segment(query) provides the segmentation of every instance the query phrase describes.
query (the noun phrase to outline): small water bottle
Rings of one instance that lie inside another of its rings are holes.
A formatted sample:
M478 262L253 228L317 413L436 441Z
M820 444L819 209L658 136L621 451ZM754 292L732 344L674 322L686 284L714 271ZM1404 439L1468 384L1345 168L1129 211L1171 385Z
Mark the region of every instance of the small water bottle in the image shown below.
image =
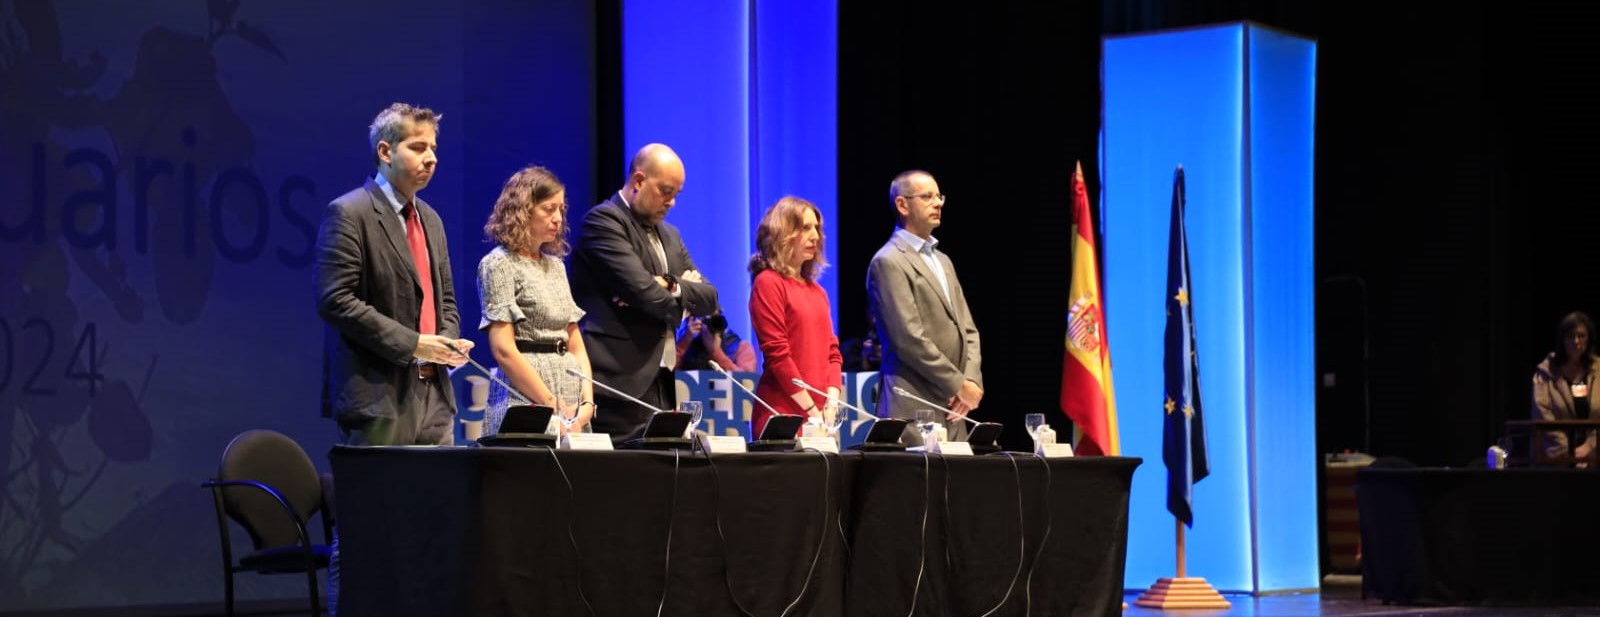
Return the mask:
M1490 469L1504 469L1506 465L1507 452L1503 448L1498 445L1492 445L1487 449L1486 456L1486 466Z

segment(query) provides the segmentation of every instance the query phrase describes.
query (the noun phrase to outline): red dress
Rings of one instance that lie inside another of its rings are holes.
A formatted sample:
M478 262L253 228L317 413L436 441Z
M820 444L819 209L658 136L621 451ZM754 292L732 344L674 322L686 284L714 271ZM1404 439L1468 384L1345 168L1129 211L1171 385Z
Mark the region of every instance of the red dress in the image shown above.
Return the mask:
M757 395L782 413L805 415L805 410L792 397L793 393L805 391L791 381L796 377L820 391L841 387L842 358L831 318L830 303L826 291L813 281L792 279L772 270L763 270L754 278L749 304L753 331L764 358L761 377L756 390ZM759 435L771 413L757 403L752 414L752 437ZM828 399L824 396L808 392L817 410L824 408Z

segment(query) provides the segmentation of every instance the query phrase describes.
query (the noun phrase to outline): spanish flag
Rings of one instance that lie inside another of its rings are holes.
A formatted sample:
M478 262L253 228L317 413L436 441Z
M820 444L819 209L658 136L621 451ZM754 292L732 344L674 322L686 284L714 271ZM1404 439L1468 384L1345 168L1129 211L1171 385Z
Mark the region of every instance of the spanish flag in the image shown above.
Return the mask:
M1113 387L1111 365L1098 274L1095 237L1084 177L1079 162L1072 178L1074 201L1072 271L1060 404L1063 411L1076 424L1079 440L1074 450L1081 455L1120 455L1120 442Z

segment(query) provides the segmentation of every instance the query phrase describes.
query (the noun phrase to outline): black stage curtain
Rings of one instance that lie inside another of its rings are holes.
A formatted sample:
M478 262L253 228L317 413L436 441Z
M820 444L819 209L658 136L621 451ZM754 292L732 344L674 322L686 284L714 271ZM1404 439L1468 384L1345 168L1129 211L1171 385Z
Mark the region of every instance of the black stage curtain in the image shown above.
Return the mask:
M1593 513L1600 511L1600 474L1584 470L1538 469L1365 469L1357 472L1357 492L1360 521L1364 596L1396 603L1438 605L1594 605L1600 602L1600 567L1591 556L1600 554L1600 537L1592 529Z
M759 453L713 457L665 452L587 452L478 448L336 448L331 456L337 480L343 560L340 609L343 615L588 615L656 614L666 582L665 615L863 615L908 614L936 616L978 614L1003 603L993 614L1119 615L1126 547L1128 490L1139 459L945 458L912 454Z

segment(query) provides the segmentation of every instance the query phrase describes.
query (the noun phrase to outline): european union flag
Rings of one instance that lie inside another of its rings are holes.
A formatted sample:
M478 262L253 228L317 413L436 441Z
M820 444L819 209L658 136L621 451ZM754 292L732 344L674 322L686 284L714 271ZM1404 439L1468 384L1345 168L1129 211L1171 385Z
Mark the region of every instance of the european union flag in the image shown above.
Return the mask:
M1185 185L1183 168L1179 166L1175 173L1172 199L1166 312L1164 373L1165 377L1163 459L1168 472L1167 507L1172 514L1188 526L1193 527L1192 486L1209 474L1200 396L1198 362L1195 340L1186 234L1184 221Z

